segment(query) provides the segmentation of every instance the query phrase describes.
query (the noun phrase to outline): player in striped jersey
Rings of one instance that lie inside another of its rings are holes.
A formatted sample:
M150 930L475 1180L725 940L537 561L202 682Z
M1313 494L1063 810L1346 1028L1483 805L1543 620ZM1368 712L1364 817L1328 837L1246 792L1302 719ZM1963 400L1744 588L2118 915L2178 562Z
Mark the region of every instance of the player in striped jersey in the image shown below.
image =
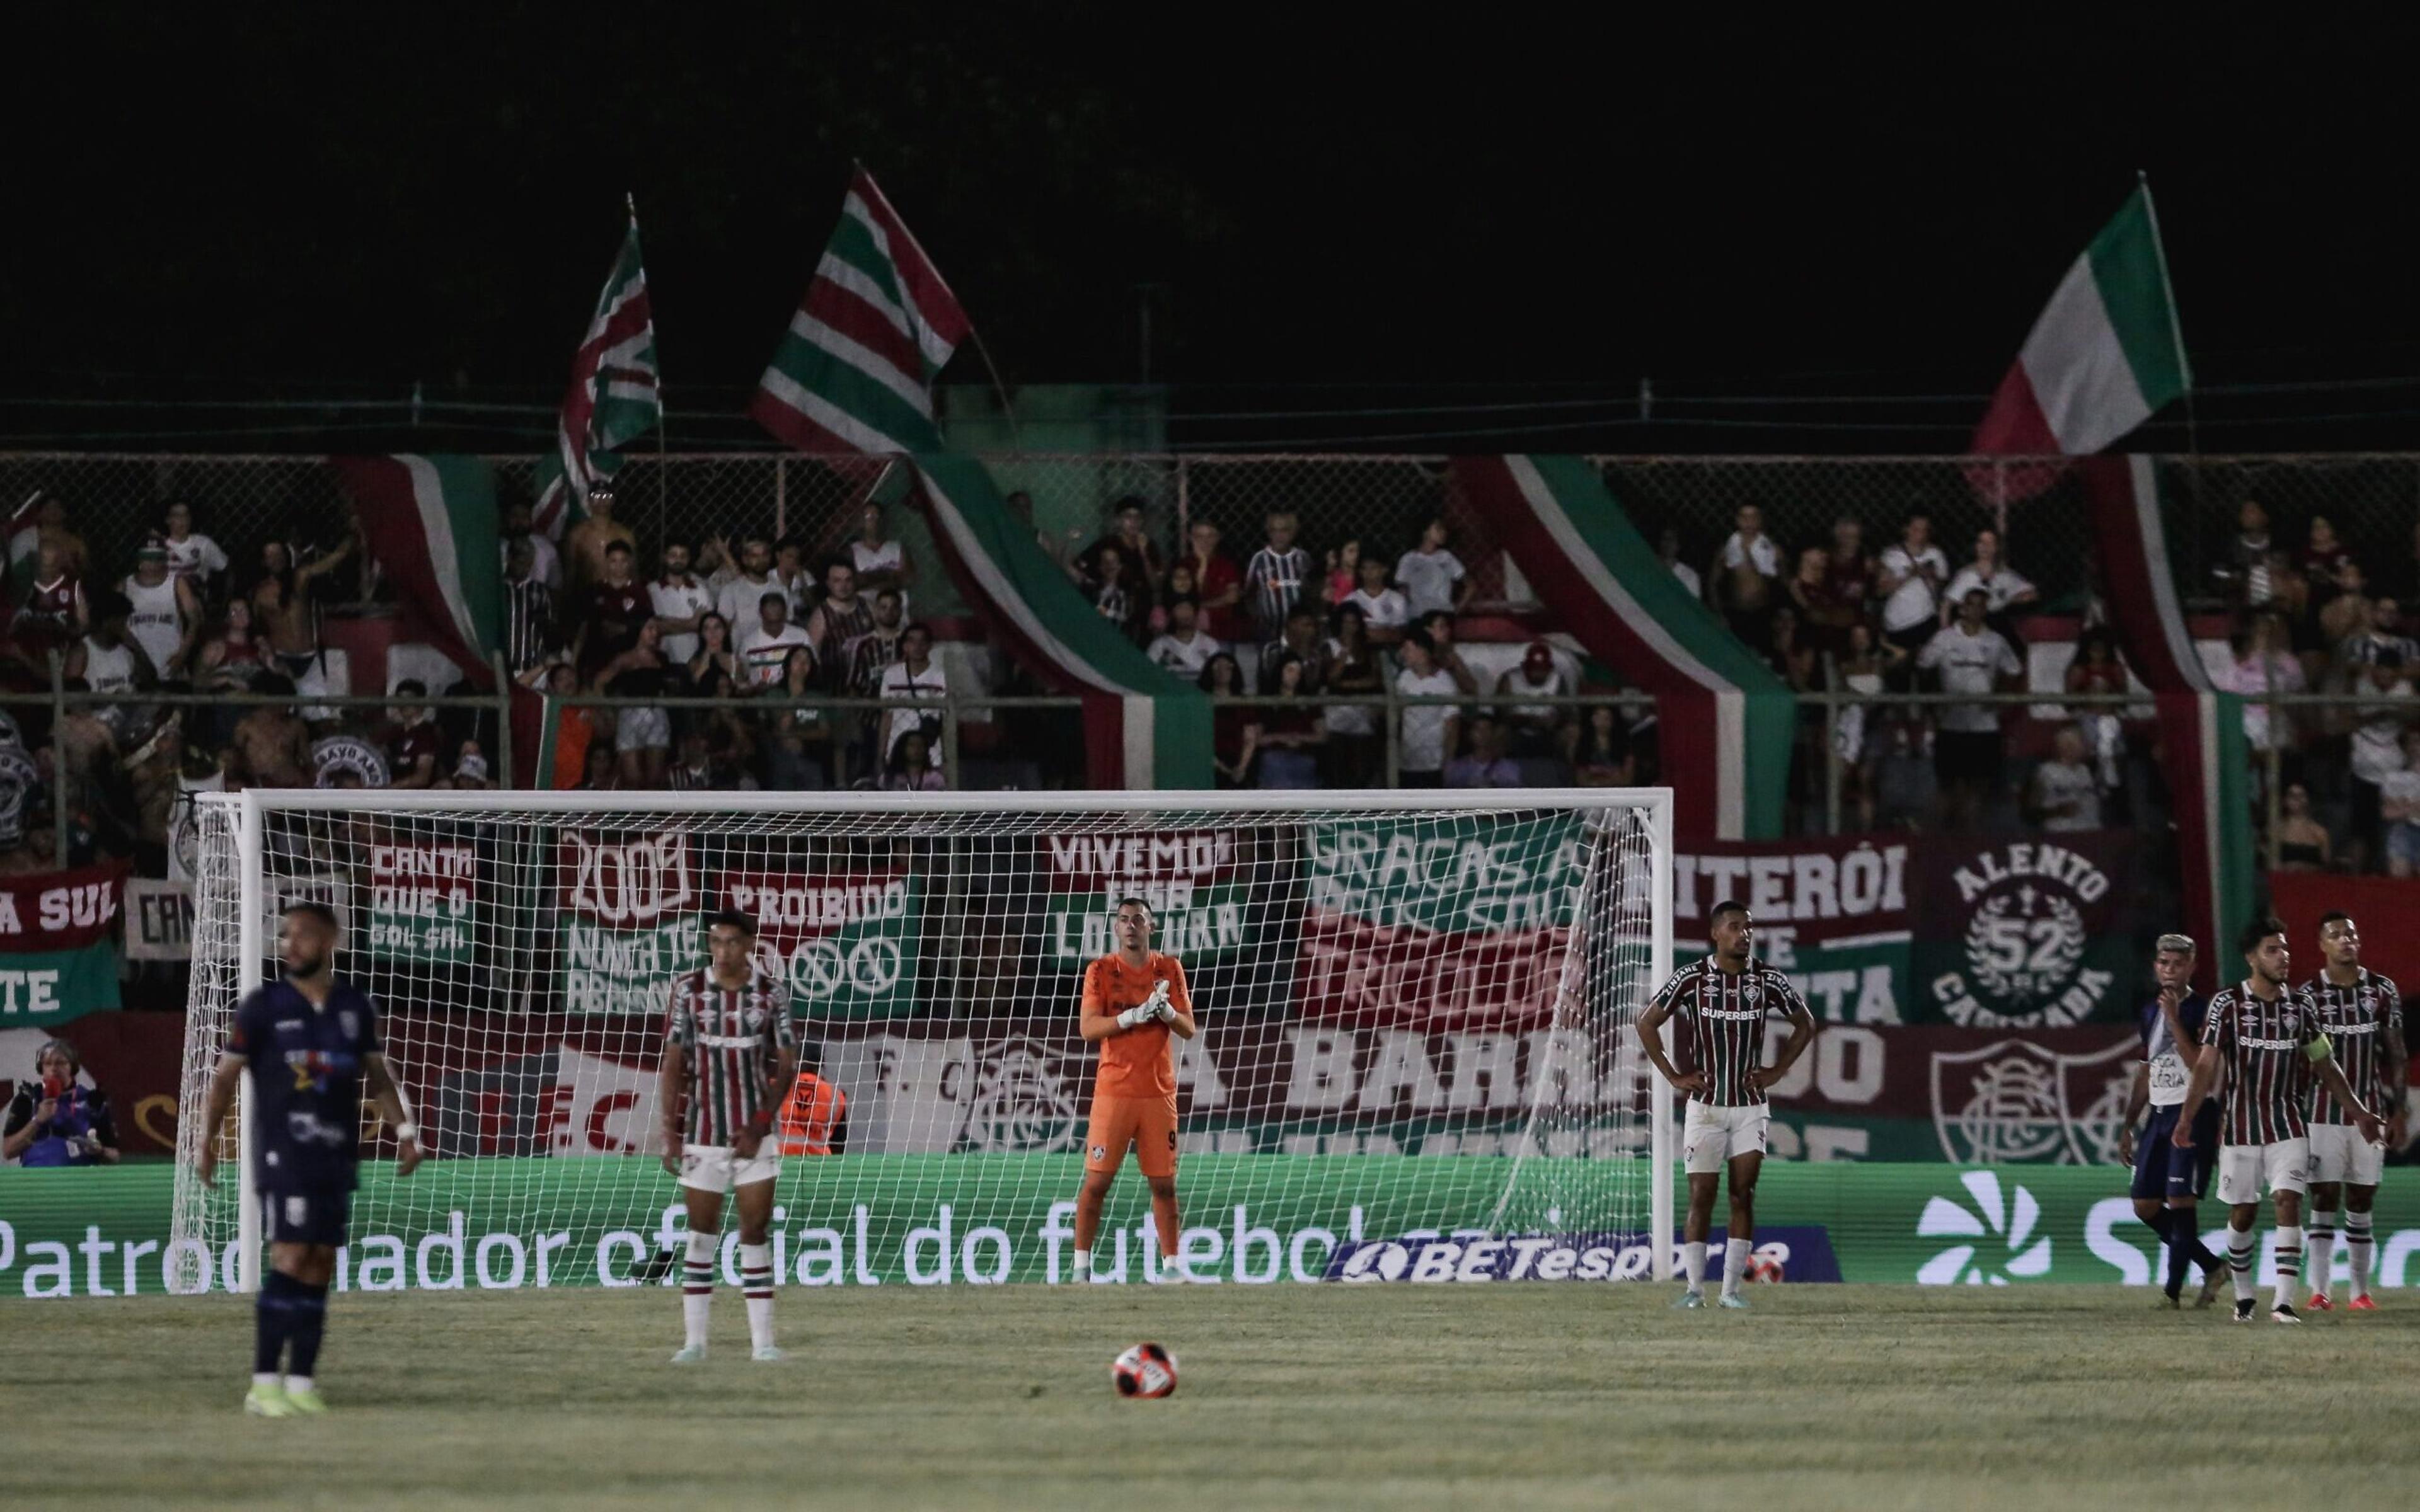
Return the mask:
M2387 1144L2398 1147L2404 1135L2406 1059L2398 989L2393 980L2360 965L2360 935L2352 918L2339 910L2322 915L2318 937L2325 969L2297 988L2330 1041L2348 1084L2387 1120ZM2310 1118L2312 1217L2307 1253L2312 1282L2308 1308L2331 1311L2328 1286L2340 1198L2350 1257L2350 1310L2375 1310L2367 1288L2373 1255L2372 1211L2384 1162L2382 1148L2356 1136L2344 1105L2322 1087L2315 1088Z
M1711 955L1675 973L1642 1012L1637 1029L1648 1059L1675 1089L1687 1094L1683 1148L1688 1178L1688 1205L1683 1250L1686 1287L1676 1307L1703 1307L1702 1279L1713 1204L1726 1165L1730 1175L1730 1208L1720 1305L1744 1309L1739 1288L1753 1244L1753 1194L1766 1145L1769 1112L1766 1090L1782 1078L1811 1041L1816 1025L1802 997L1782 973L1752 958L1755 923L1745 904L1728 900L1715 906L1710 924ZM1790 1038L1770 1068L1761 1066L1766 1019L1777 1011L1791 1023ZM1678 1072L1666 1055L1660 1026L1677 1014L1692 1071Z
M685 1190L689 1234L685 1255L684 1317L687 1339L673 1363L694 1364L704 1361L724 1196L736 1187L742 1280L754 1360L779 1361L772 1327L773 1282L768 1230L781 1162L777 1149L765 1146L776 1113L796 1074L797 1045L785 986L755 964L756 923L745 913L728 910L708 917L706 933L710 965L678 979L671 988L659 1084L665 1165Z
M2237 1302L2234 1320L2248 1323L2254 1313L2253 1235L2264 1177L2276 1216L2276 1289L2271 1318L2281 1324L2302 1321L2290 1300L2299 1274L2303 1235L2299 1221L2310 1151L2305 1113L2308 1081L2314 1073L2344 1103L2366 1140L2379 1137L2380 1123L2351 1089L2334 1059L2311 1003L2287 989L2290 958L2283 926L2272 917L2247 925L2239 941L2249 975L2212 995L2195 1065L2172 1142L2180 1149L2191 1148L2193 1120L2223 1071L2227 1081L2217 1195L2230 1209L2229 1262Z

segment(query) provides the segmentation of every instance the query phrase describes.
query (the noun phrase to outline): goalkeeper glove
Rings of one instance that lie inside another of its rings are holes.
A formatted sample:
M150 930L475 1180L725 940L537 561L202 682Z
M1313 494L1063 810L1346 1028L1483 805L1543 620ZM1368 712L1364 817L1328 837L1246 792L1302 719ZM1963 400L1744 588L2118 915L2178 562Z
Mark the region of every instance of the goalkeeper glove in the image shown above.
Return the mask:
M1120 1029L1129 1029L1153 1021L1157 1015L1157 1010L1153 1004L1147 1003L1127 1010L1117 1015L1116 1024Z

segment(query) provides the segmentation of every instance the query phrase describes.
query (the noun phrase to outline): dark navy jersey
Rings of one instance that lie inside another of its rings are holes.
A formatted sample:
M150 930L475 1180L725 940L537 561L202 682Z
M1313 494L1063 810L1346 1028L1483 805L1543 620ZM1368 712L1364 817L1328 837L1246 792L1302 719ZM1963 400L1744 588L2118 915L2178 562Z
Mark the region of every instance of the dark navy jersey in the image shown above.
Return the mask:
M351 1190L358 1158L365 1059L380 1049L376 1010L368 995L340 980L333 986L324 1004L316 1007L288 981L257 988L241 1002L225 1042L226 1052L246 1057L253 1076L256 1185L267 1192L332 1187Z
M2207 1002L2198 993L2188 993L2178 1005L2177 1021L2186 1041L2179 1046L2169 1033L2157 995L2147 1001L2138 1013L2138 1025L2148 1068L2147 1086L2148 1100L2151 1107L2180 1105L2184 1102L2193 1064L2200 1045L2207 1014Z

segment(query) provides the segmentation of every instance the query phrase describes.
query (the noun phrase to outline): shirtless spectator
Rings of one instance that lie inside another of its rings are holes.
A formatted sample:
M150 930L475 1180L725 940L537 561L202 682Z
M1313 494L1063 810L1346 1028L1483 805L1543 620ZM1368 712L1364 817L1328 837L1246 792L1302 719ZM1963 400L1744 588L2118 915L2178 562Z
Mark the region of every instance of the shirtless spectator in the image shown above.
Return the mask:
M237 722L232 736L233 762L228 773L232 787L308 787L312 781L311 733L290 703L255 705ZM292 697L296 690L292 681L280 672L262 673L256 686L256 692L273 697Z
M250 594L256 629L288 674L299 677L318 659L319 649L314 598L321 582L354 553L357 538L349 537L336 548L298 568L294 565L291 549L281 542L271 541L263 546L261 577Z
M604 579L609 567L608 552L615 542L628 548L635 560L636 539L630 529L615 519L615 496L612 481L600 478L590 484L586 500L588 517L571 527L564 538L564 549L575 592Z
M1733 629L1749 645L1762 645L1768 638L1767 625L1781 573L1780 546L1764 532L1761 509L1752 504L1740 506L1735 517L1736 528L1709 567L1709 582L1714 605Z

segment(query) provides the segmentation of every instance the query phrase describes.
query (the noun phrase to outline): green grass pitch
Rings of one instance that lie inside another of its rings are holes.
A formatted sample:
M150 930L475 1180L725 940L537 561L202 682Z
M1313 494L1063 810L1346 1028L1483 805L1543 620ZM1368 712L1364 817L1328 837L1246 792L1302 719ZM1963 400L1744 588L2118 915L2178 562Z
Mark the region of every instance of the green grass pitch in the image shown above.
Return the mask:
M716 1297L714 1359L696 1371L665 1363L679 1341L678 1295L667 1290L337 1297L319 1377L335 1411L321 1420L262 1422L240 1415L252 1336L248 1304L226 1297L1 1304L0 1437L16 1448L18 1488L48 1505L449 1507L1286 1507L1842 1506L1854 1508L2396 1505L2420 1482L2420 1440L2410 1431L2420 1307L2397 1298L2376 1315L2322 1317L2298 1329L2151 1311L2148 1292L2112 1288L1752 1288L1753 1313L1672 1313L1665 1286L951 1288L783 1292L785 1365L752 1365L737 1294ZM1116 1399L1107 1367L1119 1348L1149 1336L1180 1355L1181 1389L1161 1403Z

